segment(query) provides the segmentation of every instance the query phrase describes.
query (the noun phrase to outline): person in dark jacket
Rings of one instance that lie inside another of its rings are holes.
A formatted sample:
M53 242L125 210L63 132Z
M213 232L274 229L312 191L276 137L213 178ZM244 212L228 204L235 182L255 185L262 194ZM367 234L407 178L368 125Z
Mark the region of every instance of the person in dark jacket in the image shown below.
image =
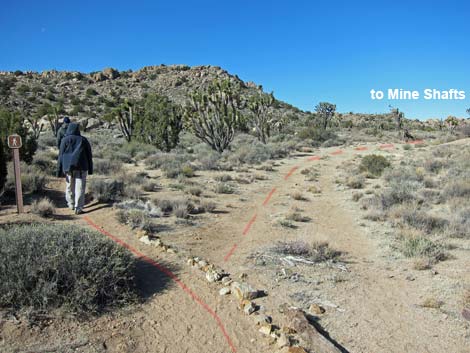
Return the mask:
M85 201L86 180L88 175L93 174L93 166L91 146L87 139L80 134L79 125L76 123L70 123L64 137L61 142L58 160L58 166L57 177L65 175L66 181L66 200L69 208L75 211L75 214L82 214Z
M65 135L67 130L70 123L70 118L68 117L64 117L63 120L63 122L57 133L57 147L60 149L61 142Z

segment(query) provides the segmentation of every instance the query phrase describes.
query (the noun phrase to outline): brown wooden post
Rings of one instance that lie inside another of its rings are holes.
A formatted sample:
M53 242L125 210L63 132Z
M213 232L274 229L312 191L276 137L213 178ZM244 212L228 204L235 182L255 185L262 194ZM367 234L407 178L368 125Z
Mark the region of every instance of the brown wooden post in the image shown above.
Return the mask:
M17 209L18 213L24 213L23 200L22 187L20 167L20 157L19 150L22 146L22 141L20 135L10 135L8 138L8 146L12 149L14 169L15 181L15 190Z

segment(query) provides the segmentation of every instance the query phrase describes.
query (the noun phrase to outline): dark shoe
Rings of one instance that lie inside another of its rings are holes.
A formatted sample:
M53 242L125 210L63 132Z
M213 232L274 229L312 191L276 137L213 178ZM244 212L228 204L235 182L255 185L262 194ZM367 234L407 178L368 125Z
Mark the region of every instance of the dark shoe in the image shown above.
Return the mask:
M83 210L77 209L75 211L76 216L77 215L83 214Z

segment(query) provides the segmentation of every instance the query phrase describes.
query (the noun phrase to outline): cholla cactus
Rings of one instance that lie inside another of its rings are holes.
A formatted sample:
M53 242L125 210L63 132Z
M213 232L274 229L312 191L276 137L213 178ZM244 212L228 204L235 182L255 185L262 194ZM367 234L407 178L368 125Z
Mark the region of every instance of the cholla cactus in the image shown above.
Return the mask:
M228 80L214 82L205 92L195 92L191 97L190 103L185 112L187 124L197 137L208 144L211 148L220 153L229 147L234 137L236 129L240 122L241 118L240 110L242 106L240 98L239 86L234 85Z
M275 121L272 115L272 107L275 101L274 97L272 93L268 95L262 93L258 93L258 94L252 97L251 98L248 104L248 107L252 114L252 119L251 123L253 124L255 132L259 141L265 144L267 143L267 140L270 136L271 127L275 125Z

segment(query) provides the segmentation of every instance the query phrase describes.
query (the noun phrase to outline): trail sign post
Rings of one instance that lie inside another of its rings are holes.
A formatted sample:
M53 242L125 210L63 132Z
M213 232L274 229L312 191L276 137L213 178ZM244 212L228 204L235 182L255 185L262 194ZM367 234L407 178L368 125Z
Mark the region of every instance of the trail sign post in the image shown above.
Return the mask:
M19 149L22 147L22 141L21 136L16 134L8 136L8 147L12 150L14 167L15 181L15 189L17 209L18 213L23 213L23 199L21 178Z

